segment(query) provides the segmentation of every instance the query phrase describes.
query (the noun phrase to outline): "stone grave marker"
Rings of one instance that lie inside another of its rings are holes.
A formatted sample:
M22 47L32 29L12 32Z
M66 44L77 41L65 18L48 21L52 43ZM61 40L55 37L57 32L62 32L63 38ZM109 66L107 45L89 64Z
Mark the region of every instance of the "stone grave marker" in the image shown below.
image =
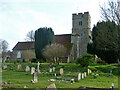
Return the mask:
M25 72L26 72L30 71L30 67L29 66L25 66Z
M48 86L47 86L46 90L53 90L57 90L56 86L53 82L53 84L51 84ZM51 88L52 89L50 89L50 88Z
M7 64L5 63L3 63L3 69L7 69Z
M86 77L86 72L84 72L84 77Z
M91 69L90 71L89 69L89 73L92 73Z
M81 74L83 80L84 77L84 73Z
M80 80L81 78L81 73L78 73L77 79Z
M37 72L40 73L40 71L39 67L40 63L38 61L37 66Z
M36 83L37 81L37 72L34 72L33 75L33 80L31 80L31 83Z
M60 68L60 75L63 75L63 68Z
M37 72L34 72L33 75L33 81L36 82L37 82Z
M35 68L33 67L31 67L31 74L35 73Z
M55 67L53 67L53 72L55 72Z
M21 64L18 64L17 68L18 70L21 69Z
M50 68L49 72L52 72L52 68Z
M90 72L88 68L87 73L88 76Z

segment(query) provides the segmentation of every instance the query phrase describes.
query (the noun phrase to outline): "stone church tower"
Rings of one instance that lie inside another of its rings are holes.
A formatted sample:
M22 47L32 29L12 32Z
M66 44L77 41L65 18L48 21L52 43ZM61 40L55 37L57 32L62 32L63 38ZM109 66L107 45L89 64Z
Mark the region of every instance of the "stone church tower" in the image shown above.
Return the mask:
M73 14L72 17L72 28L71 43L73 44L72 51L72 60L74 60L78 57L86 53L87 53L87 46L90 41L91 43L91 18L89 14L89 12L85 12L83 13Z

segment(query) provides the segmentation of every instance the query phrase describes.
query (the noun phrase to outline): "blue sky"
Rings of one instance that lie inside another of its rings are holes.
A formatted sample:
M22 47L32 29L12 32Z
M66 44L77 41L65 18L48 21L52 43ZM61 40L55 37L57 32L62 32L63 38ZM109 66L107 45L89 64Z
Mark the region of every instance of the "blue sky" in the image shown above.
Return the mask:
M7 40L7 41L9 44L9 49L11 50L15 45L18 41L25 41L26 35L30 30L36 30L41 27L52 27L56 35L57 34L67 34L71 33L72 25L72 14L74 13L89 12L91 16L91 28L95 24L100 20L100 15L99 4L103 4L103 3L108 0L0 0L0 39L2 39Z

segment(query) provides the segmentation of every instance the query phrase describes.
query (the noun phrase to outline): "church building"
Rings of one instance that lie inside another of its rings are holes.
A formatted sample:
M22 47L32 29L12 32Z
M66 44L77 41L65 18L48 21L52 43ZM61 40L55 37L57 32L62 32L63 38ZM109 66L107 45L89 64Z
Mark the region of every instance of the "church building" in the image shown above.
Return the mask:
M83 12L85 13L72 14L72 34L65 34L59 35L55 35L55 43L58 43L64 45L69 51L68 55L67 59L68 58L66 62L71 62L73 61L78 57L86 53L87 53L87 47L88 43L92 42L91 31L91 18L89 14L89 12ZM21 57L23 56L27 56L25 55L24 55L26 50L27 51L29 50L33 52L31 53L34 53L33 57L30 58L35 58L34 42L18 42L13 49L13 53L17 54L15 55L16 57L15 56L16 60L18 57L20 61L21 58L21 60L26 59L27 61L27 57ZM30 44L32 45L29 45ZM24 50L24 53L23 52ZM31 57L31 54L30 55Z

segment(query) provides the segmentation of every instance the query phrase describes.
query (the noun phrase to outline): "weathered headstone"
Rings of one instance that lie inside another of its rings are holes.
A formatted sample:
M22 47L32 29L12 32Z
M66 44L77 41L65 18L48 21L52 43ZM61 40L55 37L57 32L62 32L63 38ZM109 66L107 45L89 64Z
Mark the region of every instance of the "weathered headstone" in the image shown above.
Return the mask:
M26 72L30 71L30 67L29 66L25 66L25 72Z
M63 75L63 68L60 68L60 75Z
M81 73L78 73L78 75L77 79L80 80L81 78Z
M86 72L84 72L84 77L86 77Z
M88 76L90 72L88 68L87 73Z
M53 82L53 84L51 84L48 86L47 86L46 90L58 90L56 88L56 86ZM52 89L50 89L50 88L51 88Z
M5 63L3 63L3 69L7 69L7 64Z
M21 69L21 64L18 64L17 68L18 70Z
M81 74L83 80L84 77L84 73Z
M40 63L38 61L37 68L37 72L40 73L40 71L39 67Z
M50 68L49 72L52 72L52 68Z
M33 80L31 80L31 83L36 83L37 81L37 72L34 72L33 75Z
M95 57L95 63L97 63L98 56L96 54Z
M35 68L33 67L31 67L31 74L35 73Z
M89 69L89 73L92 73L91 69L90 71Z
M55 67L53 67L53 72L55 72Z
M37 72L34 72L33 77L33 81L36 82L37 82Z

